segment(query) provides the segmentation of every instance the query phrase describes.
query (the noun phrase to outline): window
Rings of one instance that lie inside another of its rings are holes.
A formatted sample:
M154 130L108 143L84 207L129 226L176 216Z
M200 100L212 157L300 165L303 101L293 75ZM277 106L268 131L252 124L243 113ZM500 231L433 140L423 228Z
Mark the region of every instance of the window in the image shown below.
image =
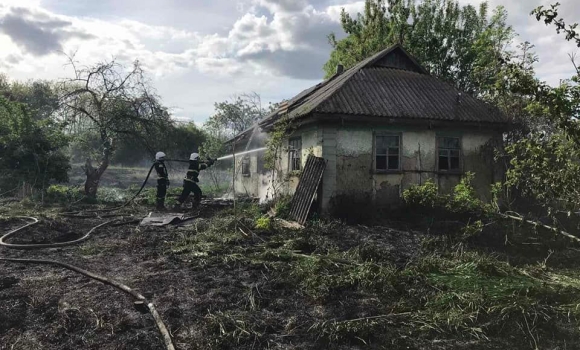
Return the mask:
M377 135L375 138L375 169L378 171L393 171L400 170L400 135Z
M456 137L440 137L438 140L438 169L441 171L460 171L460 139Z
M246 176L249 177L251 173L250 172L250 157L246 156L242 158L241 163L242 176Z
M301 169L301 137L296 138L291 138L289 141L289 171L297 171Z

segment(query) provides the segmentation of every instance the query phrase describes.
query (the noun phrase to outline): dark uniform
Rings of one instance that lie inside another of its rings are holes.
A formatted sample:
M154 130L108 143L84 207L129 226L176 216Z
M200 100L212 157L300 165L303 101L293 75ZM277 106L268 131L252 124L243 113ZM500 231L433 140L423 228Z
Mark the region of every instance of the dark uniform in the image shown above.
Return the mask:
M158 176L157 180L157 184L156 205L157 209L163 209L167 190L167 186L169 185L168 172L163 160L157 160L154 164L154 166Z
M183 204L192 191L194 195L195 204L198 204L201 200L202 196L202 192L200 188L197 184L199 181L199 172L206 169L210 166L213 165L213 161L206 162L198 160L192 160L189 162L189 166L183 185L183 190L178 200L179 204Z

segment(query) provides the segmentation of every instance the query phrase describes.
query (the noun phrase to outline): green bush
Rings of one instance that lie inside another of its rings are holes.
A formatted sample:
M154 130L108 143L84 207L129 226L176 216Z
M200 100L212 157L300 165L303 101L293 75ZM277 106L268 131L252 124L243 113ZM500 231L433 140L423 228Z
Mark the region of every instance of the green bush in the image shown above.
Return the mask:
M0 179L0 188L9 189L20 183L25 182L39 189L47 187L51 181L62 183L68 181L69 160L65 153L70 138L63 131L63 124L50 119L42 120L36 120L27 105L12 101L0 96L0 158L2 162L2 175Z
M444 203L445 198L438 193L438 188L430 178L425 184L421 185L414 185L409 188L403 192L403 198L406 204L411 205L415 205L434 208L434 207L442 205Z
M475 190L471 184L475 175L471 172L467 172L462 178L460 182L455 186L451 195L439 194L437 185L432 180L428 180L424 185L414 185L403 192L403 199L407 205L433 209L434 208L441 209L455 213L483 212L492 208L486 205L479 199Z
M267 230L271 228L272 223L269 217L261 217L256 220L255 229Z
M455 186L451 199L447 205L448 209L454 212L470 212L481 211L483 208L483 202L478 198L475 190L471 184L475 175L471 172L467 172L461 180L460 183Z
M65 203L73 202L82 199L83 195L78 187L73 187L62 185L50 185L46 191L45 200L50 202Z

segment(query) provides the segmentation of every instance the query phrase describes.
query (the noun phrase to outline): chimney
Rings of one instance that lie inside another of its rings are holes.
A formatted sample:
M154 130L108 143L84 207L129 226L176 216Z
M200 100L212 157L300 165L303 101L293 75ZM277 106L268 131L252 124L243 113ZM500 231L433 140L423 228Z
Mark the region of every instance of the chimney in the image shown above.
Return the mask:
M458 93L456 101L459 104L463 103L462 102L462 93L460 93L462 92Z
M340 74L343 73L344 69L344 66L342 64L338 64L336 67L336 74Z

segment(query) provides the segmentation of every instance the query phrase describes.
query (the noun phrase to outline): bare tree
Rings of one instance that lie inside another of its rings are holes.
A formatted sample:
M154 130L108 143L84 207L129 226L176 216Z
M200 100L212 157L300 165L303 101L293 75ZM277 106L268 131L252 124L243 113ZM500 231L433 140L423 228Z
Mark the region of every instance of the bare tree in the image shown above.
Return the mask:
M115 143L119 138L126 137L137 138L143 140L143 144L147 144L147 134L156 129L161 125L171 124L171 120L167 111L160 103L146 78L139 62L135 61L131 68L127 69L114 60L86 67L78 67L73 57L69 57L70 63L74 70L75 77L62 82L60 99L61 117L73 124L82 124L84 128L98 135L100 144L92 155L87 156L84 169L86 175L85 190L85 195L95 198L101 177L109 165L111 157L115 149ZM98 164L93 167L93 158L98 158Z

